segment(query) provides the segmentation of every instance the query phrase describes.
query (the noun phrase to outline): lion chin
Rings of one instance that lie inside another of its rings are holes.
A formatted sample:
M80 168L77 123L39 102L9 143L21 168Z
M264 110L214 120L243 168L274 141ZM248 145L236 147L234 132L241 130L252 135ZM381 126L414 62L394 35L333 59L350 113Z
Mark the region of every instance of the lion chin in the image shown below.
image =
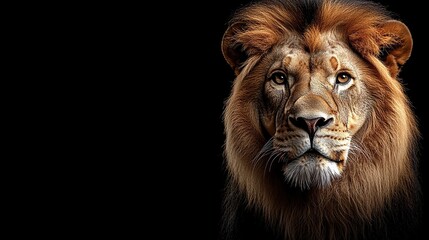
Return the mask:
M313 187L322 188L330 185L333 180L341 176L341 170L337 162L327 158L313 151L310 151L291 161L288 161L282 164L282 171L284 176L287 183L294 187L298 188L302 190L307 190Z

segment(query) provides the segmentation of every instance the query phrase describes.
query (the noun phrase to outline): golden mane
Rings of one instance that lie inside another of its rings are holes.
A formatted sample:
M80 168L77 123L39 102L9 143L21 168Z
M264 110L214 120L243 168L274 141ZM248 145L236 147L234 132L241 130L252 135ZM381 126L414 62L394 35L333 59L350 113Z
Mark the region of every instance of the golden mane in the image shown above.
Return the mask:
M225 200L224 230L229 238L237 240L246 233L239 233L237 219L260 217L274 235L283 239L365 239L384 239L388 237L403 237L413 233L414 228L420 219L420 187L416 170L419 133L417 121L398 75L401 67L409 59L413 41L405 37L410 32L397 31L400 24L393 19L388 11L379 4L366 1L341 1L337 0L305 1L290 1L263 1L250 4L236 13L231 20L222 41L222 50L226 60L235 72L236 76L230 98L226 102L224 117L226 138L225 153L229 178ZM350 161L341 179L328 188L311 190L304 193L285 187L278 180L278 176L268 177L264 169L259 169L251 163L268 140L261 126L261 98L254 93L260 93L261 84L251 85L257 81L254 75L255 67L264 64L262 60L270 51L290 37L300 36L307 52L312 53L322 48L321 36L325 33L332 33L358 55L365 63L365 87L371 95L371 99L362 99L372 106L369 114L361 129L353 137L352 143L354 147L349 153Z

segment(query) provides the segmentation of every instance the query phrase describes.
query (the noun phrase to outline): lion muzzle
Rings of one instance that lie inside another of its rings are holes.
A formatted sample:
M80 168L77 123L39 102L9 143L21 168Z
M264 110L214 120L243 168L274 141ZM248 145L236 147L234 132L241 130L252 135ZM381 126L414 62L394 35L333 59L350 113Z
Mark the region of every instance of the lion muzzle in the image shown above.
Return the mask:
M283 139L283 141L274 143L274 147L278 147L282 151L288 152L282 160L283 164L282 170L286 180L290 184L303 190L313 187L323 187L328 185L336 178L340 176L347 156L350 143L350 137L347 131L337 129L342 125L336 122L339 118L334 114L337 112L334 107L330 105L328 100L321 96L313 93L308 93L300 97L292 104L290 108L285 110L286 120L276 133L278 140Z

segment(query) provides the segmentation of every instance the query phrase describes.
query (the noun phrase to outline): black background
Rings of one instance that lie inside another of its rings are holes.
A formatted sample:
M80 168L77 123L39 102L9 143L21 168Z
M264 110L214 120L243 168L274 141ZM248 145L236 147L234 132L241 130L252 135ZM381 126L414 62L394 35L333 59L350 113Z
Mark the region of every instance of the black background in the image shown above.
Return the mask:
M26 234L46 236L115 236L119 238L215 240L218 235L224 182L223 153L224 136L222 118L224 103L230 92L234 75L221 54L221 39L231 15L241 6L248 4L250 0L221 0L217 1L163 1L139 3L95 2L91 4L39 5L37 9L27 4L28 12L22 10L26 6L20 6L16 15L10 13L10 21L20 20L22 14L22 26L9 25L16 31L17 46L9 47L17 59L29 62L33 67L20 65L8 59L17 69L15 73L26 72L29 76L28 92L33 92L29 100L25 99L25 107L34 105L34 112L27 112L25 108L16 108L16 112L26 112L13 131L20 129L27 134L17 133L15 137L29 142L30 148L18 146L13 154L24 153L29 155L13 162L20 167L4 185L13 188L13 193L3 195L12 203L4 208L12 213L5 217L8 224L13 225L13 235ZM426 7L403 1L379 1L398 16L409 27L414 38L414 49L411 57L402 70L401 75L419 121L422 134L420 164L423 189L427 194L428 141L427 92L427 49L425 31ZM56 79L52 83L45 81L44 77ZM16 179L19 186L8 185ZM48 137L49 141L43 141L40 136ZM19 84L27 83L17 79ZM52 134L45 133L51 128Z
M164 37L157 42L162 44L163 54L154 58L158 67L156 71L157 91L173 97L159 110L164 112L162 119L157 119L165 133L154 141L160 149L155 152L161 159L161 170L154 171L165 181L162 187L154 187L155 202L162 203L150 220L167 227L157 231L158 236L171 234L189 239L216 239L219 228L221 203L224 180L222 149L224 138L222 118L223 104L229 93L234 76L232 71L224 60L221 51L221 39L226 27L227 22L235 10L250 2L244 0L203 2L193 4L178 3L170 6L168 12L158 12L160 18L167 17L167 23L158 29ZM428 151L427 147L428 128L425 124L429 121L425 115L427 90L424 83L427 79L425 57L427 53L426 40L421 22L425 15L423 7L402 1L386 1L379 1L389 10L397 14L396 18L403 21L409 27L414 39L414 48L411 58L404 66L400 75L403 81L418 118L422 135L420 155L420 167L424 193L427 193L427 165ZM152 208L146 205L148 211ZM156 38L156 34L150 37Z

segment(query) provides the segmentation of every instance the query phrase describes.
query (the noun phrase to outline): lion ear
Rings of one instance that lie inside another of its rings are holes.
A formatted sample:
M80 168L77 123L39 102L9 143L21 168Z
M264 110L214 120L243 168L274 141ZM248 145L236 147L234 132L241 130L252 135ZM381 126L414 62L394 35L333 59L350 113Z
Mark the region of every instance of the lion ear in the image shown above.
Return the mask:
M249 57L245 50L242 42L238 41L237 37L241 24L235 24L228 27L223 36L221 45L222 53L226 61L234 71L237 76L240 71L240 67L245 61Z
M228 27L223 36L221 46L223 55L228 64L232 67L232 68L237 76L239 74L246 60L253 56L257 56L262 54L272 47L279 39L275 32L270 29L262 27L254 23L248 23L236 22Z
M379 56L383 61L393 77L396 77L400 70L400 69L410 57L412 51L413 43L412 36L407 26L403 23L399 21L395 20L389 20L380 27L380 31L383 37L380 46Z
M400 69L410 57L413 45L413 42L411 34L407 26L403 23L397 20L389 20L384 22L376 27L363 28L357 31L352 31L349 35L350 42L354 49L365 57L369 55L375 56L382 60L384 64L390 72L391 76L396 77L400 70Z

